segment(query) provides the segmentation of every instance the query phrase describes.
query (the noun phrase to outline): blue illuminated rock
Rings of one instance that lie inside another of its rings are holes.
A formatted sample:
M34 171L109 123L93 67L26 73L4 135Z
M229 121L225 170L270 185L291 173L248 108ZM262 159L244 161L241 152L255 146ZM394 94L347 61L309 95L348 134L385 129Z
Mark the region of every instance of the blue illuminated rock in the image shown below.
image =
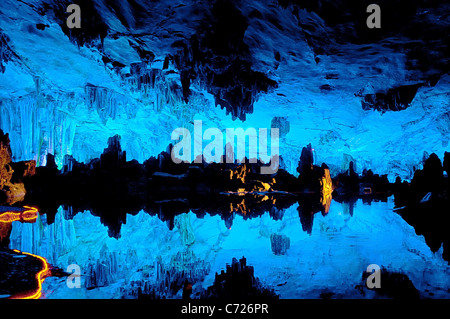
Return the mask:
M276 255L282 255L286 254L286 252L290 247L290 238L284 235L275 234L271 234L270 238L272 251Z
M280 151L288 172L296 174L298 154L307 141L314 145L316 161L327 163L333 176L340 173L343 154L351 155L360 173L365 168L387 175L392 182L398 174L403 179L412 179L413 167L421 165L421 153L425 151L442 155L448 145L448 106L442 98L448 90L448 44L442 41L449 29L442 16L446 10L446 4L414 2L406 8L400 8L400 2L383 4L383 29L370 31L365 24L365 6L326 1L319 7L316 2L282 1L276 7L263 0L256 7L252 1L244 1L238 6L232 1L216 1L207 4L189 1L180 6L163 0L152 2L151 6L140 0L121 4L82 1L82 29L67 29L65 3L53 0L37 5L30 0L23 1L5 0L2 4L1 27L0 126L12 139L13 161L35 160L38 166L45 165L47 152L53 154L60 169L65 155L72 155L77 161L85 163L103 153L105 139L117 134L122 137L122 147L130 159L142 162L160 153L171 142L170 134L175 127L191 127L192 120L201 117L209 127L239 127L244 118L247 127L279 127L283 140ZM401 39L400 43L382 41L391 38ZM404 11L400 18L393 14L399 11ZM361 103L369 105L362 111Z

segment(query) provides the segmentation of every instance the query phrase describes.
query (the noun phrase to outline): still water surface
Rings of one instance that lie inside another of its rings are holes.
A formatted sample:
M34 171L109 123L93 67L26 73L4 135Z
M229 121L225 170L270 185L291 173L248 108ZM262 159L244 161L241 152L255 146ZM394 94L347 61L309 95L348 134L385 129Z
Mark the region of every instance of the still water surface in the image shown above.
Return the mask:
M60 207L53 223L48 225L46 215L40 215L34 223L14 223L10 239L10 248L32 253L46 258L49 263L64 270L71 264L73 269L79 267L81 273L80 288L68 288L67 278L48 277L43 284L42 298L136 298L139 290L143 292L155 291L160 296L171 298L181 298L181 290L169 291L170 282L180 280L181 275L191 279L194 293L213 284L215 273L220 271L235 258L246 257L247 265L254 266L254 273L264 285L274 289L282 298L320 298L324 293L333 298L374 298L373 291L354 288L363 285L362 275L369 264L377 264L389 270L406 273L423 298L450 298L450 267L442 257L442 248L436 253L431 252L423 237L416 235L414 229L393 211L393 200L389 197L386 202L363 203L362 199L353 204L332 201L328 215L314 214L310 219L313 223L308 225L299 216L297 203L284 210L276 220L267 213L257 217L249 218L236 214L231 225L227 225L219 215L209 214L199 218L192 212L175 216L173 230L169 229L167 223L142 211L135 215L127 215L118 238L110 237L106 226L88 211L66 219L67 213ZM278 251L275 246L274 237L282 238L286 250Z

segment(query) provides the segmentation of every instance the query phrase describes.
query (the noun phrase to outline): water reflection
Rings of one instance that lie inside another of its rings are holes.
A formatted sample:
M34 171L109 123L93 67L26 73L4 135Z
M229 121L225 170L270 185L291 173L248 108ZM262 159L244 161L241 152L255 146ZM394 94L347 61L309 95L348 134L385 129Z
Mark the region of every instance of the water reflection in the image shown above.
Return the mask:
M14 223L35 223L38 217L38 210L34 207L24 206L23 208L19 207L0 206L0 262L1 260L0 268L3 276L0 279L0 295L13 299L37 299L41 296L42 290L42 283L45 279L51 273L46 259L40 256L14 249L8 250L10 237Z
M319 298L332 292L332 298L372 298L372 292L354 288L361 284L362 274L368 265L374 263L405 273L424 297L443 298L448 296L450 272L447 262L442 259L442 251L432 253L422 236L417 236L413 228L394 212L392 200L365 202L361 199L350 202L331 201L326 207L313 198L276 194L256 196L249 194L243 196L225 195L203 200L192 198L148 203L142 210L129 213L111 214L120 211L120 207L96 208L82 212L72 206L60 207L55 214L40 215L34 224L14 224L10 237L10 247L33 253L44 257L53 265L63 269L74 263L80 266L82 273L82 289L68 289L64 278L47 278L43 285L43 298L136 298L144 296L174 298L181 298L183 286L187 279L192 290L191 298L197 298L214 283L215 273L220 273L233 258L246 257L248 264L254 267L254 274L265 286L273 288L281 298Z
M176 216L191 212L195 214L197 218L202 218L208 215L214 216L217 215L223 220L227 228L231 228L236 215L242 216L245 219L257 217L267 213L275 220L281 219L285 209L302 200L295 195L283 192L272 192L268 193L262 192L234 194L229 193L211 194L208 196L195 196L167 199L153 200L146 202L136 202L130 207L127 203L111 201L108 205L103 202L99 205L95 204L81 206L67 205L62 205L65 218L70 219L80 213L86 211L90 211L92 215L100 217L100 222L108 227L108 233L110 237L119 238L122 225L126 223L127 215L135 215L143 211L152 216L157 216L161 221L165 222L171 231L174 227L174 220ZM58 209L54 207L50 208L44 206L39 209L46 213L48 224L53 223Z

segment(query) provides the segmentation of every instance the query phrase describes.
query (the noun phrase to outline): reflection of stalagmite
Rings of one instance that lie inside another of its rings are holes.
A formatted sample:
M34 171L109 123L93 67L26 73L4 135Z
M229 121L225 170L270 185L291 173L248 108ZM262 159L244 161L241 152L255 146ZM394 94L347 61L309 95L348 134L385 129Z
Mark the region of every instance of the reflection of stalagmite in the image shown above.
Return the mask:
M100 252L100 258L90 263L89 264L86 272L87 276L85 282L85 287L89 289L108 286L116 280L116 275L118 268L117 256L116 252L110 252L105 243Z
M323 215L329 214L328 213L330 209L332 197L331 192L330 194L326 196L321 198L321 204L324 206Z
M271 246L272 252L276 255L282 255L286 254L286 252L290 247L290 238L285 235L272 233L270 236Z
M254 276L254 270L253 266L247 266L245 257L242 257L239 261L233 257L231 265L227 264L226 267L226 272L222 269L219 275L216 271L214 283L201 293L200 298L232 298L237 299L255 298L260 300L262 299L279 299L278 295L270 288L265 286L260 282L259 278Z
M245 198L244 198L238 203L236 203L230 202L230 213L236 212L240 213L244 215L246 215L248 211L245 201Z
M193 228L192 228L190 216L189 214L183 214L175 216L174 220L174 224L178 229L180 233L181 238L184 245L190 245L194 243L195 241L195 236Z
M153 274L148 273L139 280L134 280L130 282L130 287L122 289L122 298L149 298L153 299L170 298L177 298L179 297L188 298L193 289L193 285L198 282L202 282L210 270L210 264L203 259L196 256L192 250L188 249L180 251L170 259L157 256L154 263Z
M314 216L315 212L311 210L309 203L305 205L302 204L304 203L299 203L297 209L299 216L300 222L302 226L302 230L310 235L311 235L312 231Z
M321 203L324 207L324 214L327 214L329 211L331 203L333 188L332 181L329 170L328 168L324 168L324 174L320 181L321 189Z

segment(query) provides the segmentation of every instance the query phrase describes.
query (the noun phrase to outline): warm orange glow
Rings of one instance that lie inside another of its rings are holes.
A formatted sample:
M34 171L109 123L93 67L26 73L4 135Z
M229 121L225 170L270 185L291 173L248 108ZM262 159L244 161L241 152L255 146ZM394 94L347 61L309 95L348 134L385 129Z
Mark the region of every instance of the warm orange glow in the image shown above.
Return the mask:
M240 180L244 185L246 182L246 176L250 171L250 169L244 164L239 166L238 166L235 171L231 170L230 178L231 180L236 179Z
M331 204L332 196L331 194L327 194L329 195L323 196L321 198L321 203L324 208L323 214L325 215L329 212Z
M4 238L9 238L12 228L12 224L10 223L0 223L0 241L3 241Z
M322 189L321 196L321 203L324 208L324 214L328 214L330 208L332 197L333 187L331 178L330 173L328 169L325 169L325 173L321 180L321 185Z
M10 297L10 299L37 299L41 296L42 292L42 284L46 277L50 275L49 267L48 263L46 259L40 256L25 252L22 252L16 249L12 250L17 253L31 256L38 259L42 262L43 267L35 276L38 285L37 289L32 291L18 294ZM28 222L35 222L38 216L38 209L33 207L28 206L24 206L25 211L11 211L0 214L0 223L9 224L15 221Z
M50 274L49 267L48 263L46 259L40 256L25 252L21 252L17 250L12 250L16 252L34 257L38 259L42 262L43 266L43 269L36 274L36 279L38 284L38 288L37 289L33 291L20 294L10 297L9 299L39 299L42 293L42 283L44 282L45 278L49 276Z
M269 183L261 182L262 186L262 190L261 188L260 191L269 191L271 189L271 185Z
M236 212L245 215L248 213L247 207L245 202L245 198L243 198L240 203L234 203L230 202L230 213Z
M26 210L25 211L13 212L12 211L3 213L0 216L0 223L11 223L15 221L29 222L33 222L37 219L38 211L36 208L27 206L23 206Z

